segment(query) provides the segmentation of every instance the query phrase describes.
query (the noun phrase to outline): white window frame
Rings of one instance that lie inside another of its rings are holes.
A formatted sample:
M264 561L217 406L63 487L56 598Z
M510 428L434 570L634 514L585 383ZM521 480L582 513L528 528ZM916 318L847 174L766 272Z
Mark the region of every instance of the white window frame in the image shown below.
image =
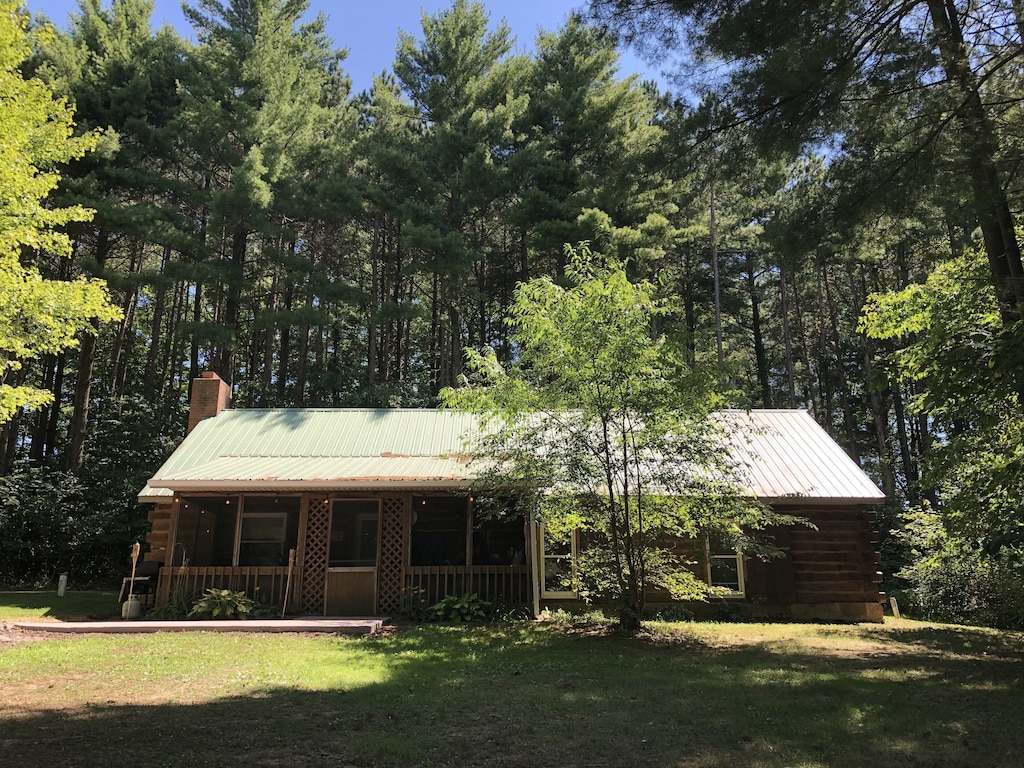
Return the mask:
M558 599L573 599L578 597L578 592L571 590L562 590L550 591L546 589L547 580L546 576L548 560L568 560L575 579L578 550L578 531L573 531L569 537L571 551L567 554L547 554L545 543L546 530L544 524L540 523L538 528L540 547L539 567L540 594L541 598Z
M264 511L247 513L245 509L244 496L239 496L239 508L237 514L235 545L233 559L234 567L248 567L239 565L242 545L246 543L278 543L285 544L288 539L288 511ZM244 523L247 518L252 519L258 518L262 519L279 518L281 522L282 537L278 539L247 539L243 538Z
M735 560L738 584L738 590L729 589L725 594L726 597L745 597L746 582L744 557L741 549L737 547L732 553L712 553L710 545L710 537L705 535L706 571L706 583L710 586L715 587L712 581L712 560Z

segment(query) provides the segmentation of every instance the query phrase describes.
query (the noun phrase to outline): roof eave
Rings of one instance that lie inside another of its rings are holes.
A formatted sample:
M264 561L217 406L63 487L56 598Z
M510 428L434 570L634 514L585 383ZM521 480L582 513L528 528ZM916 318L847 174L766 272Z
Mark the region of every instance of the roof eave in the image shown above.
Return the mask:
M327 491L413 489L460 489L469 488L473 482L469 479L451 478L384 478L356 478L340 480L321 479L309 480L255 480L244 479L222 480L154 480L154 488L161 488L176 492L223 492L227 491L251 493L270 492L314 492Z
M841 505L875 505L883 503L885 499L884 495L866 497L836 497L801 495L789 495L787 496L763 496L757 497L758 501L768 504L825 504L834 506Z

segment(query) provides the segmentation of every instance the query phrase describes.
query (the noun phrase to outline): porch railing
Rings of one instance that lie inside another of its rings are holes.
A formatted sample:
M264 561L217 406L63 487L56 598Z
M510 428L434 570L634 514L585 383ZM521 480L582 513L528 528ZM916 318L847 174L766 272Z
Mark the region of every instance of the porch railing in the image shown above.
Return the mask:
M288 568L284 566L198 566L161 568L157 596L158 605L166 602L172 590L180 587L192 599L199 598L208 588L225 589L245 592L247 596L263 604L279 608L283 605L287 581ZM291 594L287 603L296 611L299 607L296 599L301 569L293 568Z
M410 566L405 568L405 594L408 607L431 606L449 595L477 594L481 599L507 606L518 606L529 605L532 601L530 582L530 567L526 565L511 566L494 565L490 566Z

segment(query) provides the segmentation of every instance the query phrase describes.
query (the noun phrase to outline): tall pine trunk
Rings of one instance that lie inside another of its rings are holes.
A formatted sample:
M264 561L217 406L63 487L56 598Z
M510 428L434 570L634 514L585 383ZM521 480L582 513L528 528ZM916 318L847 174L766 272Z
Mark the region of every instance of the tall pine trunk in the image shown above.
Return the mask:
M1006 191L995 165L1000 145L994 126L982 100L980 78L972 71L970 57L955 5L948 0L928 0L928 8L938 45L943 69L957 105L956 114L960 127L958 143L965 155L966 171L971 183L975 210L1004 327L1009 327L1024 317L1024 267Z

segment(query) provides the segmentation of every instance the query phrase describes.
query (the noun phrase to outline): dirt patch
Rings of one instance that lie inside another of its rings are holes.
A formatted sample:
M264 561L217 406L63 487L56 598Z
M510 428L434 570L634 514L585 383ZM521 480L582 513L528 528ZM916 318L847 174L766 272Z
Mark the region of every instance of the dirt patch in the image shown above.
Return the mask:
M13 646L23 643L44 640L50 640L69 637L63 633L20 629L7 622L0 622L0 651Z

